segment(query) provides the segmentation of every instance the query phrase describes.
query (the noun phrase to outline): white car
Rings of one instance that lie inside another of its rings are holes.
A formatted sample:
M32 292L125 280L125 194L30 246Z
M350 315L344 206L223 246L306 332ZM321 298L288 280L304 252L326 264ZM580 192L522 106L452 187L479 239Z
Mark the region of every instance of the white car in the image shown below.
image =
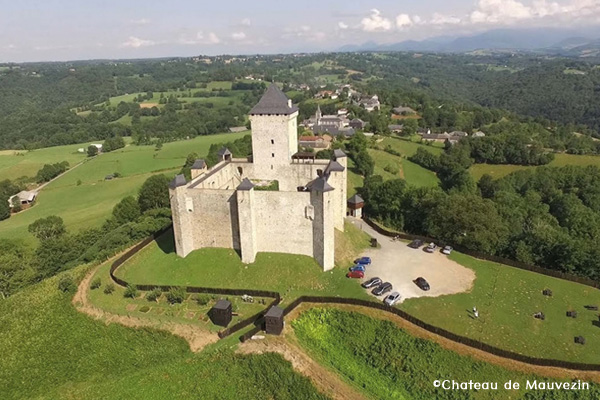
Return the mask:
M453 250L454 249L450 246L445 246L442 251L442 253L446 255L450 255Z
M401 300L401 297L399 292L393 292L387 296L386 297L383 302L387 305L392 306Z
M429 253L433 253L437 248L437 246L436 244L432 242L425 248L425 251Z

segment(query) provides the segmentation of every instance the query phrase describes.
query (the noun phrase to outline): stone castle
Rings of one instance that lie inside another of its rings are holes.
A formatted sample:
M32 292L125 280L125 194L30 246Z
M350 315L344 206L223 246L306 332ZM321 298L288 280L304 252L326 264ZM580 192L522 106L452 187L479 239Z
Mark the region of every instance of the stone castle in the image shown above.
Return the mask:
M183 258L196 249L208 247L232 248L239 252L244 263L253 263L258 252L273 252L312 255L325 271L334 268L334 229L343 231L346 212L347 181L346 156L341 150L336 150L332 160L320 160L309 154L298 152L297 120L298 110L280 89L273 83L250 113L253 155L247 159L235 159L226 148L219 152L221 160L209 170L203 160L197 160L191 170L192 178L188 183L183 175L179 175L172 181L169 189L177 254ZM277 188L278 183L278 190L259 190L263 188Z

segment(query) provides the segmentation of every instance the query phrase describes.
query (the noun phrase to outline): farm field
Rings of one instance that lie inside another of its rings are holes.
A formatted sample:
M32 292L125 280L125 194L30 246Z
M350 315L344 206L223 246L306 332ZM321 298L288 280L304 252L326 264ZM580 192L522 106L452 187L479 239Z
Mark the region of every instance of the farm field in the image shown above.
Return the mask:
M589 350L600 347L600 338L597 312L585 310L584 305L600 305L600 291L587 286L487 261L480 260L453 251L450 257L455 261L475 271L476 275L474 286L470 292L433 298L407 299L400 308L427 322L461 335L470 337L501 348L532 356L588 363L600 363L600 357L597 352ZM580 335L586 338L586 346L574 344L574 337ZM533 317L535 312L544 312L546 319L542 321ZM566 318L566 311L577 310L577 318ZM473 318L470 312L474 306L479 310L479 318ZM551 289L554 295L549 297L542 294L543 289Z
M25 150L0 150L0 180L9 179L15 179L23 176L34 177L38 171L45 164L50 164L68 161L71 167L86 158L86 154L78 153L77 150L82 147L87 147L90 143L77 144L39 149L29 151Z
M460 398L480 400L495 399L531 399L535 398L570 399L594 399L600 397L600 386L590 384L590 389L569 393L558 391L534 391L525 387L526 380L544 381L541 377L508 370L494 365L481 362L445 349L435 343L411 336L392 322L372 318L357 312L342 311L332 308L316 307L302 313L292 324L294 335L304 350L325 366L339 373L344 380L373 399L453 399ZM448 379L460 382L498 382L498 390L478 390L464 391L464 397L457 397L457 391L434 388L432 382L440 379ZM520 390L506 391L502 384L510 380L520 382Z
M84 266L46 280L0 302L0 350L4 356L0 360L0 391L3 399L105 399L109 398L178 399L196 398L253 400L260 398L275 398L284 400L325 399L311 384L309 380L296 373L288 362L277 354L249 355L235 354L230 347L233 342L225 341L198 354L192 353L184 340L161 331L149 329L134 329L95 320L77 311L71 302L74 293L63 293L57 289L58 280L66 274L73 275L77 282L88 269Z
M27 231L27 226L39 218L55 215L62 217L68 230L77 231L83 228L98 226L108 217L113 207L125 196L134 195L145 180L154 173L174 174L179 171L189 153L196 152L201 157L207 154L211 144L231 141L242 137L248 133L242 133L202 136L191 140L166 143L160 151L155 151L154 146L131 146L98 156L66 174L50 184L40 192L36 204L31 208L0 222L0 238L23 239L31 243L34 239ZM108 181L103 180L106 176L115 172L121 173L122 177Z
M289 303L300 295L311 294L325 294L371 299L355 280L345 278L347 270L351 263L338 260L350 260L368 245L368 236L350 224L346 224L347 235L340 233L336 235L336 258L338 265L331 271L325 273L312 257L277 253L259 253L255 263L248 265L242 263L238 254L232 249L207 248L194 251L185 258L178 257L175 253L172 233L165 234L141 251L118 270L116 275L130 283L187 286L204 286L226 288L248 288L277 291L281 293L283 304Z
M469 170L474 179L477 180L486 173L491 175L495 179L500 178L518 170L524 170L538 167L532 166L508 165L475 164ZM555 154L555 159L547 166L554 167L560 167L569 165L582 166L594 165L600 167L600 156L586 155L577 155L558 153L560 154Z

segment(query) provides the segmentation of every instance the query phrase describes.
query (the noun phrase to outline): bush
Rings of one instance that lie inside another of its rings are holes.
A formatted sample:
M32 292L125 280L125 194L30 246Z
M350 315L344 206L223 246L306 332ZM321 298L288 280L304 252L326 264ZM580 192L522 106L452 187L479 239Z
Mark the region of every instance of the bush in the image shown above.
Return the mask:
M145 298L149 301L154 302L154 301L158 301L158 298L161 296L162 292L159 288L156 288L151 291L147 293Z
M98 278L94 279L91 283L90 287L92 290L97 289L101 286L101 280L98 276Z
M75 287L75 285L71 276L69 275L65 275L59 280L58 289L63 292L70 292L74 291Z
M103 292L106 294L112 294L114 292L115 288L114 284L110 283L106 285Z
M394 164L389 164L384 167L384 169L385 171L393 175L397 175L399 172L400 171L398 166Z
M198 305L203 306L208 304L213 298L213 296L206 294L200 294L196 296L195 301L196 301Z
M128 285L124 293L124 297L129 298L133 298L137 297L138 293L137 289L134 286Z
M167 299L169 303L174 304L178 303L182 303L185 298L186 293L184 289L185 288L178 287L174 287L170 289L170 290L167 294Z
M146 313L151 309L147 306L143 306L138 310L143 313Z

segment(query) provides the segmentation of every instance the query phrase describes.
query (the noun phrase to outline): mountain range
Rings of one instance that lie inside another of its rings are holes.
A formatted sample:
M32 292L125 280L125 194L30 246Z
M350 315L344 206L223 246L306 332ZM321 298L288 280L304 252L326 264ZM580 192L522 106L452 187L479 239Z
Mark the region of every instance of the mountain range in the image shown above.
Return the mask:
M579 30L573 29L543 28L517 29L496 29L468 36L441 36L419 41L411 40L388 44L378 44L370 41L360 45L347 45L340 48L340 52L367 51L412 51L462 53L480 50L529 52L576 57L593 57L600 56L600 27L593 27Z

